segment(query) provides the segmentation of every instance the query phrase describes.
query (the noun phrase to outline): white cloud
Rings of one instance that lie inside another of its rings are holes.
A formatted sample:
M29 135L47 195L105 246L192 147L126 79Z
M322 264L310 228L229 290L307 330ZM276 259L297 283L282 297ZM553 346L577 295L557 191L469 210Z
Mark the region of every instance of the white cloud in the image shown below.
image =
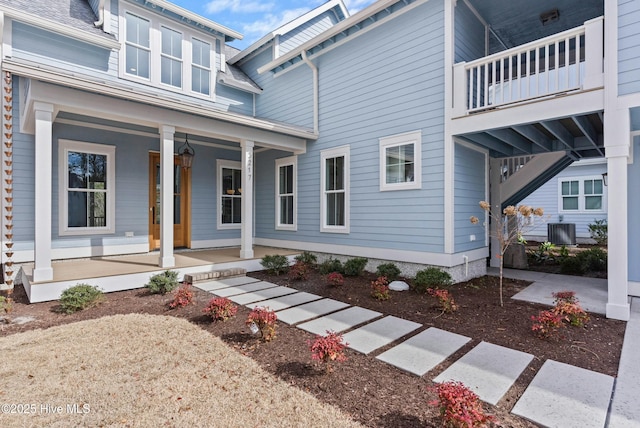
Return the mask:
M226 11L237 13L245 13L266 12L274 9L274 3L264 2L247 2L240 0L211 0L205 7L206 12L211 14Z

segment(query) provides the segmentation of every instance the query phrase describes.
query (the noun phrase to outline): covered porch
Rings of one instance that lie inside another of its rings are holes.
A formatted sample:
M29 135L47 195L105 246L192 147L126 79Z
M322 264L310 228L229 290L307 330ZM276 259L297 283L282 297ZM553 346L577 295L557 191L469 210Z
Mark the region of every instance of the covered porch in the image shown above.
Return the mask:
M139 254L52 261L53 279L35 282L33 277L34 263L28 263L21 266L19 276L31 303L58 299L62 290L80 283L86 283L97 286L105 292L119 291L144 287L150 277L165 270L158 266L158 252ZM240 257L240 248L236 247L196 250L177 250L174 254L175 262L171 269L177 271L180 279L186 274L190 274L237 268L242 268L249 272L263 270L260 261L266 255L284 255L291 259L300 252L297 251L256 245L253 249L253 258Z

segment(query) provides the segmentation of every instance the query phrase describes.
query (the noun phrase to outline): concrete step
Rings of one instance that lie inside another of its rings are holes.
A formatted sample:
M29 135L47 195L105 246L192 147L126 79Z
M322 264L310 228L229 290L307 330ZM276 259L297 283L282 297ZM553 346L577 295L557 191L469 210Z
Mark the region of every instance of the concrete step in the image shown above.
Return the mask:
M227 278L244 277L247 273L246 269L242 268L231 268L227 269L187 274L184 275L183 281L188 283L195 284L199 282L204 282L214 280L219 280Z

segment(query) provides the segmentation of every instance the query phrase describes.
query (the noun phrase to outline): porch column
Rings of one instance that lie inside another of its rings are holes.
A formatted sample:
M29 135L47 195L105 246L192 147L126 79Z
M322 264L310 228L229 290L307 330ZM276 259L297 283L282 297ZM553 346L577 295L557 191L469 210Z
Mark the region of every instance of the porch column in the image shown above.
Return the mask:
M490 165L489 181L490 187L489 194L491 210L494 214L500 216L502 212L501 207L501 163L500 159L490 158ZM500 243L497 237L497 225L495 221L491 221L491 223L487 229L489 231L490 249L490 267L500 267L500 260L497 256L500 254ZM490 216L486 214L486 221L490 222Z
M627 234L628 214L628 193L627 180L630 132L630 121L628 108L612 111L606 111L604 123L604 135L606 151L608 175L608 204L607 208L608 218L608 300L606 308L606 317L623 320L628 320L630 316L630 307L628 299L628 238Z
M161 133L160 150L160 213L161 217L160 228L160 249L159 266L163 268L175 267L175 259L173 251L174 233L174 193L173 189L174 183L174 139L175 127L163 125L160 128Z
M52 126L54 108L52 104L37 102L34 104L35 118L35 190L34 195L35 231L33 282L53 280L53 276L51 243L52 227L51 229L52 215Z
M242 156L242 187L241 210L241 244L240 257L245 259L254 258L253 243L253 174L253 155L254 141L241 140Z

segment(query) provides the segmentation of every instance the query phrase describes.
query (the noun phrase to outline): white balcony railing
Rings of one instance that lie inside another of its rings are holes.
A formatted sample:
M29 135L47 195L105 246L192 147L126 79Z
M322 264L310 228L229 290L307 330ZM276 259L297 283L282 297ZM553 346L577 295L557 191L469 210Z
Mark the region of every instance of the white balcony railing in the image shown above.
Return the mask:
M603 86L603 16L589 21L580 27L466 63L459 63L454 66L454 116L460 116L465 114L569 91L590 89Z

